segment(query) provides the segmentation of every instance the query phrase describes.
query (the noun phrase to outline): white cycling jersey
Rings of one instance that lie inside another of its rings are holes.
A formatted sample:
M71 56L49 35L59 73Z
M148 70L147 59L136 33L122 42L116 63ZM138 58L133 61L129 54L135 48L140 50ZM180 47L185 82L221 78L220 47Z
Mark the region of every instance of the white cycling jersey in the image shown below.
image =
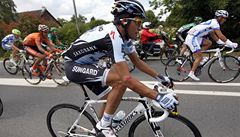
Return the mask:
M220 26L217 20L216 19L212 19L207 21L206 21L199 24L191 28L188 32L188 34L192 35L196 37L203 37L207 35L212 31L217 30L215 29L220 29Z
M130 40L128 41L123 41L120 34L117 29L115 25L112 23L108 23L110 24L102 25L98 26L86 32L77 39L63 54L63 56L66 56L72 60L73 60L80 64L92 64L96 62L102 56L104 56L104 54L111 58L111 61L114 63L118 62L125 61L124 57L124 54L130 54L134 52L135 52L135 50L134 46Z

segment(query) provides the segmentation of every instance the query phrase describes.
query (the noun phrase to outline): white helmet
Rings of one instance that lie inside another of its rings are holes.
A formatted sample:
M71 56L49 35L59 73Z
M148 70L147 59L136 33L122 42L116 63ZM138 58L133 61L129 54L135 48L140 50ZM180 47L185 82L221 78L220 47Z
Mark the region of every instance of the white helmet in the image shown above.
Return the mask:
M226 18L230 15L229 14L226 10L218 10L215 12L215 16L218 17L222 16L222 17Z
M151 22L144 22L142 25L143 28L148 29L151 24Z
M38 31L46 32L49 31L49 27L45 25L41 24L38 26Z

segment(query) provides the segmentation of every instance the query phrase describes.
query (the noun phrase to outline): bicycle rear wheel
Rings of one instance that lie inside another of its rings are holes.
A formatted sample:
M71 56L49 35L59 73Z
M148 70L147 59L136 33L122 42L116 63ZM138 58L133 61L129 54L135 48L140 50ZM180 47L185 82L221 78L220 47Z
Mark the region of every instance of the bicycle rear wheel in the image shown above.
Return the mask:
M166 65L165 68L165 74L169 77L173 79L173 81L184 81L188 79L188 75L191 69L192 63L189 59L183 56L177 56L177 57L170 60L169 61Z
M170 113L168 117L163 121L159 123L154 123L158 126L153 130L150 126L144 115L142 115L134 121L130 128L129 133L129 137L141 137L139 136L146 137L155 137L154 132L158 133L162 133L164 137L201 137L201 135L199 131L195 125L190 121L184 117L180 115L175 115ZM164 113L162 112L158 111L154 113L153 116L160 116ZM160 136L161 134L157 135Z
M95 121L89 113L85 111L84 111L79 120L79 115L82 111L79 107L74 105L68 104L60 104L55 106L48 112L47 119L47 126L49 131L52 136L53 137L69 137L86 136L90 135L92 136L96 133L92 132L91 132L95 127L96 123ZM73 126L74 122L77 122L77 126ZM71 131L69 130L72 129Z
M64 63L60 62L55 62L55 64L52 64L53 66L50 71L52 78L55 83L61 85L66 86L70 83L69 82L64 80L63 78L65 75L64 67Z
M30 69L32 65L32 63L26 63L28 62L24 63L22 70L22 74L25 80L29 83L33 85L36 85L40 83L41 82L41 78L33 75L32 74L30 70Z
M11 60L10 62L10 58L6 58L3 60L3 64L4 68L9 74L16 75L19 69L19 67L15 65Z
M225 83L230 82L237 78L240 72L240 63L238 59L236 57L228 55L226 55L222 57L224 59L221 61L219 61L219 58L214 59L209 65L208 70L208 74L211 79L216 82L221 83Z

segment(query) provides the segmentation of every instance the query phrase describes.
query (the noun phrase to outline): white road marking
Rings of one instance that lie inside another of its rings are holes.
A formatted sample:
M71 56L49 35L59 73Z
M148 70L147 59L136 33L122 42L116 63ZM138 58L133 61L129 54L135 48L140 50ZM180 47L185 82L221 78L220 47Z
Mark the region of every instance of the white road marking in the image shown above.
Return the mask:
M32 85L28 83L25 79L15 78L0 78L0 85L16 86L26 86L41 87L57 87L57 86L56 82L55 84L54 81L46 79L45 81L41 81L38 85Z
M0 78L0 85L17 86L23 86L40 87L57 87L58 85L51 80L49 80L41 81L40 84L36 85L32 85L26 82L24 79L20 78ZM217 91L208 91L190 90L177 90L176 88L175 92L179 94L186 94L201 95L205 95L222 96L233 96L240 97L240 90L238 91L233 92ZM208 85L217 86L229 86L227 87L235 86L240 87L240 83L225 83L225 84L209 82L175 82L176 85L196 85L203 86L205 85L210 86ZM152 88L155 82L156 81L143 81L141 82L145 84L149 87ZM129 89L128 91L130 91Z

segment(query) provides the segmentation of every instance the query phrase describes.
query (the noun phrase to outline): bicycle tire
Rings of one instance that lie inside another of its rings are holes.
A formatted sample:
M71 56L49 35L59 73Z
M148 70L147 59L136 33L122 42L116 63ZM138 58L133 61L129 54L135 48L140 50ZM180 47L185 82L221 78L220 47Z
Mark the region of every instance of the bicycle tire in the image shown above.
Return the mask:
M169 48L165 50L166 51L161 52L160 57L160 61L163 62L161 63L165 65L169 62L168 61L176 57L178 54L177 50L172 48ZM165 59L164 57L165 54Z
M3 64L4 68L9 74L16 75L19 69L19 67L13 64L10 60L10 58L6 58L3 60Z
M59 85L64 86L70 85L69 84L69 82L65 81L63 78L64 75L65 77L64 64L65 63L59 62L54 62L57 64L55 65L52 64L50 71L50 73L54 82Z
M191 60L184 56L176 56L176 58L170 59L166 65L165 66L165 73L168 77L172 78L173 81L181 82L187 80L189 78L188 75L191 69L192 64ZM181 62L178 61L180 60Z
M161 130L162 134L164 134L164 137L201 137L201 134L197 127L189 120L186 118L180 115L175 115L171 113L170 113L168 117L164 121L156 123L159 127L158 129L157 127L155 132L157 132L157 130ZM150 130L152 130L149 126L149 128L147 126L148 121L146 120L145 115L142 115L136 119L132 124L129 130L129 137L133 137L146 136L151 137L151 135L154 136L154 135L153 131L151 131L152 133L147 132L148 129ZM157 111L153 113L153 116L160 116L164 113L160 111ZM136 132L141 131L138 133Z
M22 70L22 74L25 80L32 85L36 85L40 83L41 82L41 78L33 75L32 74L30 70L30 69L32 65L32 63L28 63L24 62Z
M211 79L215 82L220 83L227 83L232 81L237 78L240 72L240 64L239 60L235 57L230 55L224 55L223 58L223 62L225 67L221 67L219 62L219 58L214 59L209 65L208 70L208 74Z
M3 103L0 97L0 117L2 115L3 111Z
M70 104L60 104L51 108L47 115L47 120L46 118L47 126L49 131L52 136L53 137L63 137L60 135L58 136L58 134L65 134L63 136L69 137L71 136L67 133L66 133L72 125L75 122L79 115L82 111L78 106ZM84 124L84 128L85 128L91 131L91 130L95 128L96 124L96 122L90 114L86 111L84 111L82 116L81 117L81 124ZM88 133L90 132L85 132L85 134L83 130L81 133L81 129L75 130L78 128L76 127L70 132L73 134L84 134L85 136L90 134ZM78 126L82 126L79 122L78 125ZM62 119L60 118L65 117Z

